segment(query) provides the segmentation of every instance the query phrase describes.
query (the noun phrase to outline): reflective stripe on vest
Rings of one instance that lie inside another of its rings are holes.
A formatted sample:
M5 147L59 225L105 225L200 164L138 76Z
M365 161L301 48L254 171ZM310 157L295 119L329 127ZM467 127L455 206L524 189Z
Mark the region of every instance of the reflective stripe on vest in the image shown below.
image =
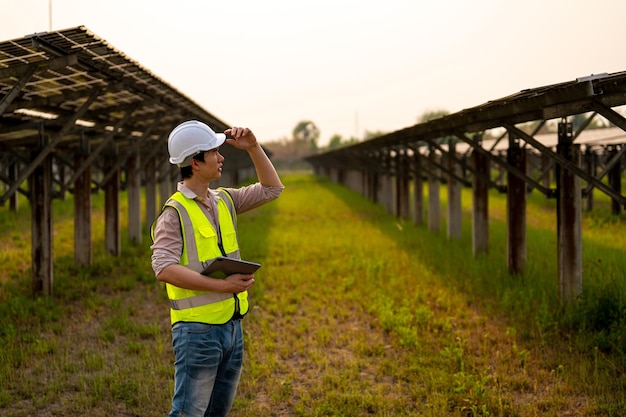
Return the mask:
M237 239L236 216L234 205L230 196L226 191L220 189L217 206L219 226L219 235L196 201L187 198L178 192L173 195L165 205L176 209L179 216L183 238L183 250L180 263L198 272L202 271L207 263L216 257L224 255L239 259L240 255ZM235 294L189 290L180 288L170 284L166 284L168 296L170 300L172 324L179 321L192 321L213 324L223 324L232 318L238 306L240 315L246 314L248 310L247 292ZM218 242L222 244L223 250L218 246Z

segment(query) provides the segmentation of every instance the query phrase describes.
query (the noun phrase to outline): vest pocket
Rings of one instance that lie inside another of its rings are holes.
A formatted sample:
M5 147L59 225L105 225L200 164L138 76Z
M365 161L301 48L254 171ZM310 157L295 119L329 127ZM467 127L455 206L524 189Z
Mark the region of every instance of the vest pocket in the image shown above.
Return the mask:
M214 230L211 226L200 226L196 228L198 229L197 230L200 235L205 238L216 238L216 234Z
M215 231L212 226L201 226L197 227L197 233L201 239L200 240L196 239L198 243L198 250L200 259L205 259L209 254L205 253L207 249L212 248L217 248L218 239Z
M239 249L237 241L237 236L235 231L231 232L223 233L222 236L223 242L222 242L224 249L227 253L231 253L238 250Z

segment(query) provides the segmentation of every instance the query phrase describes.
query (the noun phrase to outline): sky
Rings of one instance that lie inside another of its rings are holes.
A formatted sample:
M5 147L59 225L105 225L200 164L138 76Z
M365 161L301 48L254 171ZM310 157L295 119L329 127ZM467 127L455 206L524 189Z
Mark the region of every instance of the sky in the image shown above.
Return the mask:
M14 39L34 33L84 26L228 125L250 127L262 143L290 137L299 121L310 120L319 128L321 147L333 136L364 138L365 132L390 132L414 125L425 112L444 110L452 113L531 88L535 88L573 80L590 74L626 72L626 55L622 49L626 33L626 0L433 0L314 0L0 0L0 41Z

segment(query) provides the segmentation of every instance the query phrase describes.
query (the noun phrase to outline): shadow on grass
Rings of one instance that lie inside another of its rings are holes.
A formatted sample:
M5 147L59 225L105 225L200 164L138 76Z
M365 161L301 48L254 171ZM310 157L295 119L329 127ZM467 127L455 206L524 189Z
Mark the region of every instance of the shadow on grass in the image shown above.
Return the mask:
M545 352L543 361L569 364L571 385L581 387L589 398L594 398L595 410L612 410L608 415L618 415L626 409L624 370L626 366L626 341L623 336L626 329L626 300L624 288L624 249L602 243L604 239L585 239L583 253L584 291L577 303L562 308L558 299L557 240L556 231L527 227L527 262L523 274L512 276L506 268L506 228L504 222L491 219L489 225L490 252L474 258L472 253L470 213L465 212L461 240L448 240L444 223L438 232L429 231L426 225L415 225L410 221L398 219L385 209L344 186L336 184L325 178L315 177L312 181L328 190L348 205L369 212L361 217L390 238L410 256L416 258L436 276L439 283L460 293L467 302L489 316L504 320L532 350ZM611 233L620 233L620 222ZM583 370L592 368L593 376Z
M467 211L463 214L462 237L458 240L450 239L446 236L445 215L439 232L429 231L426 225L415 225L410 221L399 219L358 193L324 178L315 177L315 182L331 191L340 199L352 206L365 203L375 205L379 219L369 221L402 246L410 254L417 257L449 285L453 285L470 299L481 304L481 308L494 309L507 314L524 329L526 335L545 336L564 330L580 333L580 340L603 351L617 353L625 365L626 341L622 336L626 330L626 292L624 288L624 250L610 245L603 245L600 239L585 240L583 246L583 271L584 289L579 301L568 308L560 307L558 296L557 232L527 226L527 262L523 274L512 276L506 268L506 224L502 221L491 219L489 223L490 252L474 258L472 251L471 228L471 213ZM625 227L616 224L615 234Z

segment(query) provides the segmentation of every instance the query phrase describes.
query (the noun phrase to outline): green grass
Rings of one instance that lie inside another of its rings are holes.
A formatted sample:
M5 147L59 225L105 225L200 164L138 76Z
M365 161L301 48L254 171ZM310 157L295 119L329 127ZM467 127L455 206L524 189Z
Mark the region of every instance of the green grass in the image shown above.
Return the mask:
M280 199L239 218L243 257L263 263L251 292L252 310L244 322L246 361L232 416L618 416L626 413L624 366L624 256L626 248L623 217L608 216L605 201L584 220L584 263L585 291L579 305L567 310L559 307L556 294L556 246L553 203L533 194L529 201L528 264L522 276L510 277L505 268L504 196L493 194L490 201L490 252L476 259L472 258L468 193L463 196L466 213L461 240L455 241L393 217L360 196L326 180L303 174L285 175L286 189ZM94 216L94 266L88 269L73 267L71 201L55 201L55 296L36 300L30 296L28 211L0 212L4 263L0 275L0 415L12 416L42 415L141 416L165 415L169 410L173 369L166 295L151 274L147 235L142 246L132 247L125 237L121 259L103 253L101 213Z

